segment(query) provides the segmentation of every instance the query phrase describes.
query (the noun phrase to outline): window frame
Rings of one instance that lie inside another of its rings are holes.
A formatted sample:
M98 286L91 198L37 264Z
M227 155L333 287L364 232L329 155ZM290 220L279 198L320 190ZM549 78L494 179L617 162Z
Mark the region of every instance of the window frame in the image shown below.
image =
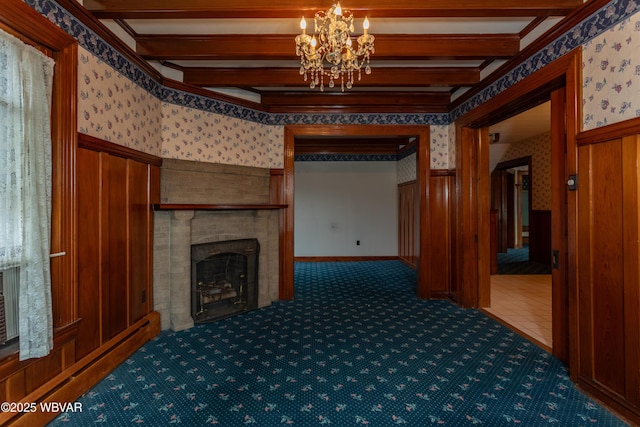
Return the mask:
M74 324L77 320L77 276L76 249L77 251L75 202L76 198L75 169L77 142L77 80L78 48L77 41L28 5L20 0L5 0L0 11L0 28L27 43L37 48L55 60L51 117L52 160L51 253L65 252L64 256L51 258L51 277L54 330L54 346L57 337L64 335L66 326Z

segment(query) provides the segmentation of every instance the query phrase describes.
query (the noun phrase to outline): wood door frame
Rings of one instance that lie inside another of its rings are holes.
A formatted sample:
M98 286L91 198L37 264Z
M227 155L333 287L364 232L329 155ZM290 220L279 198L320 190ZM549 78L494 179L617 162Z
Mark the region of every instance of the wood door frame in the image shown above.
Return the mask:
M532 182L531 176L532 166L532 155L520 158L504 161L497 164L493 172L499 171L501 174L510 169L522 166L528 166L528 171L530 187ZM507 206L502 206L506 204L505 197L500 197L499 206L496 207L494 202L494 208L498 210L499 215L506 209L510 208ZM528 210L529 218L531 217L532 205L532 191L529 189L528 196ZM498 226L503 229L508 227L508 220L506 225L503 223ZM502 182L503 186L501 192L504 188L504 182ZM496 191L492 187L492 192ZM501 247L499 242L499 247Z
M279 294L280 300L289 300L294 298L294 165L295 137L324 136L328 137L347 136L378 136L383 135L416 137L416 180L418 191L420 216L419 221L420 226L419 235L417 272L418 272L417 294L419 298L425 299L431 297L430 279L430 258L419 254L431 254L429 187L430 155L430 126L406 125L284 125L284 181L283 186L284 202L288 206L284 210L280 242L281 242L280 254L282 261L282 267Z
M533 106L537 102L551 99L552 143L552 184L553 188L552 205L555 213L552 224L553 245L559 251L557 275L564 281L552 291L554 296L553 309L553 354L561 360L569 364L572 377L577 375L574 368L577 355L576 270L576 208L575 198L567 197L566 186L566 175L576 173L577 167L576 136L581 128L581 48L572 51L507 89L456 120L456 170L458 261L459 278L457 286L462 292L461 302L463 306L482 307L490 304L490 225L489 218L490 204L488 151L489 143L488 126L501 121Z

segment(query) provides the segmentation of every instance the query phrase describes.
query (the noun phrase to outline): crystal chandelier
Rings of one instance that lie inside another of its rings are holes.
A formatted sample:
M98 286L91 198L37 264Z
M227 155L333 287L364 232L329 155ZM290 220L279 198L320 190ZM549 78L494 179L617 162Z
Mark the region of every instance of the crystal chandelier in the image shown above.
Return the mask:
M303 16L300 22L302 33L295 38L296 46L296 53L301 59L300 73L306 82L310 76L309 87L313 89L319 85L321 91L324 91L324 80L325 76L329 78L328 87L333 88L336 80L340 80L342 92L346 88L351 90L356 72L360 81L362 66L366 74L371 74L369 63L370 55L374 53L374 36L368 33L369 22L366 17L363 25L364 33L357 38L357 47L353 46L351 34L354 30L353 23L353 16L349 10L343 10L338 2L327 11L316 12L314 19L315 25L315 33L312 37L306 33L306 22Z

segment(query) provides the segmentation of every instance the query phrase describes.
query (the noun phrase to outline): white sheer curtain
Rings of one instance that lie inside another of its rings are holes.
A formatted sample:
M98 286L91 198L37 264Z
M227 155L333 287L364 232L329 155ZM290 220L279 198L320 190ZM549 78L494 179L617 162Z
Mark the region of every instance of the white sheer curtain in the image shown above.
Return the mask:
M20 266L19 321L20 360L48 355L53 345L53 327L51 301L51 286L49 262L50 247L51 197L51 154L50 111L54 61L31 46L0 30L0 269Z

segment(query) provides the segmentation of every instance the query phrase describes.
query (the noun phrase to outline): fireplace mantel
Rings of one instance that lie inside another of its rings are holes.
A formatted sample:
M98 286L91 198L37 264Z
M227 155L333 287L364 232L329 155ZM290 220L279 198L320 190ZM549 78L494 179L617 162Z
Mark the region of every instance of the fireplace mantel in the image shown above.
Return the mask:
M264 205L260 204L216 204L154 204L154 210L159 211L184 210L273 210L286 208L289 206L285 204L268 204Z

